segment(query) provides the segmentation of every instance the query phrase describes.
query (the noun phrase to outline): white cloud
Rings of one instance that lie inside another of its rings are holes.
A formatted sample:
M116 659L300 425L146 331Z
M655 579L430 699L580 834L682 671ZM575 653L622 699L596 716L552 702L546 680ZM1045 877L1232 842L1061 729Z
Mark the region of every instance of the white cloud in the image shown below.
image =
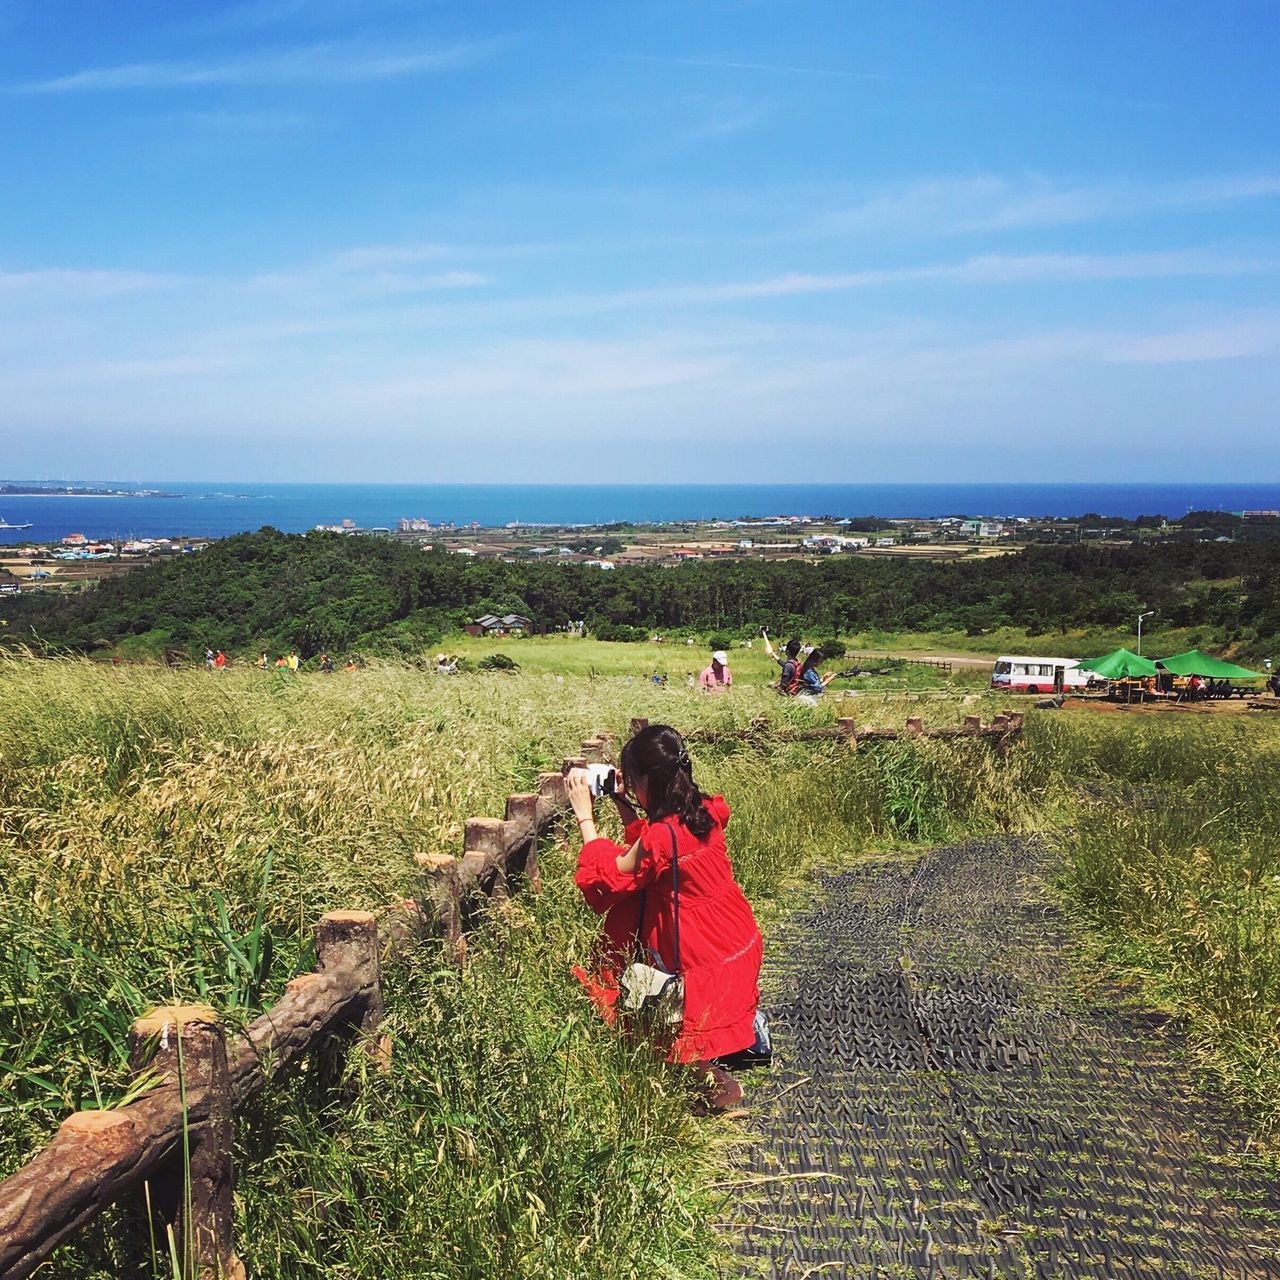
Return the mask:
M39 300L72 302L175 287L188 279L180 275L115 269L92 269L50 268L27 271L0 271L0 295L35 295Z
M1085 223L1138 217L1173 211L1185 212L1280 196L1280 174L1260 172L1210 175L1174 181L1132 181L1070 182L1032 175L1014 179L989 175L932 178L880 189L855 204L823 213L801 228L801 234L858 236L885 233L895 236L943 236Z
M493 49L493 42L458 43L451 46L373 45L363 42L332 42L258 52L219 59L145 62L82 70L64 76L13 86L11 92L34 94L244 85L350 84L399 78L458 69L475 63Z
M1146 334L1120 337L1108 344L1102 356L1108 362L1127 364L1166 364L1203 362L1251 357L1280 351L1280 314L1258 314L1219 323Z

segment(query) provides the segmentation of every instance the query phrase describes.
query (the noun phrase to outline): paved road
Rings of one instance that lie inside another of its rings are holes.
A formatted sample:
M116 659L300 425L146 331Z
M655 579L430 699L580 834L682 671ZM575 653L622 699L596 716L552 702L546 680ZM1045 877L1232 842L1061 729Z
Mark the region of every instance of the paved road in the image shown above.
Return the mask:
M1038 841L1002 837L937 851L912 864L889 863L828 877L816 903L793 919L773 942L772 997L780 1064L754 1096L760 1143L749 1151L736 1231L741 1271L782 1280L1005 1277L1034 1280L1280 1276L1280 1185L1243 1171L1230 1156L1243 1148L1247 1136L1233 1115L1200 1092L1183 1056L1179 1032L1157 1015L1127 1006L1113 989L1079 989L1071 927L1055 910L1043 884L1053 867L1050 851Z

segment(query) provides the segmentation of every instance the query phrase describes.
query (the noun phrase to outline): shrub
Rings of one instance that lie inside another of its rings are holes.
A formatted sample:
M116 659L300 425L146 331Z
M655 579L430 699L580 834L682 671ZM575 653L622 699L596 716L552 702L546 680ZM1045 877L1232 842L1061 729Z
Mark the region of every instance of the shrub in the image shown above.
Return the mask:
M493 671L516 672L520 671L519 664L507 655L500 653L494 653L483 658L476 665L476 669L482 671Z

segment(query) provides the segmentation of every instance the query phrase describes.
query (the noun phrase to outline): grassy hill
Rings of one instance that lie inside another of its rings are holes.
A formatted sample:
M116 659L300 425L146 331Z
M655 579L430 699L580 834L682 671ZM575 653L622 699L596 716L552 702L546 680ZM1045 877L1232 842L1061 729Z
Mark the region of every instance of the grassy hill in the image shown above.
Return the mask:
M65 660L1 659L0 928L0 1175L30 1157L70 1108L109 1106L127 1085L123 1046L129 1021L151 1003L206 1000L233 1022L274 1001L291 973L308 966L307 937L319 913L337 907L377 908L418 891L413 852L458 849L465 817L489 814L600 728L623 735L634 714L688 728L829 723L840 706L798 707L749 682L715 699L621 675L476 674L444 679L395 665L335 676L186 672ZM477 936L462 977L433 948L386 964L391 1073L354 1079L352 1101L337 1114L317 1114L303 1078L267 1093L239 1126L241 1249L259 1276L493 1275L584 1280L663 1274L714 1276L727 1130L690 1117L681 1079L601 1026L568 971L586 957L597 925L572 886L575 842L559 838L544 852L545 893L519 901L501 948ZM1240 1086L1275 1109L1274 1021L1277 863L1264 833L1275 823L1280 731L1268 724L1045 717L1032 718L1025 743L1002 762L983 743L896 742L849 751L843 744L703 744L693 752L699 781L731 803L730 854L767 930L807 868L987 830L1078 825L1066 841L1075 891L1133 966L1159 976L1165 998L1189 1010ZM149 1274L164 1264L128 1248L116 1213L64 1247L50 1276ZM259 916L273 943L252 974L234 954ZM998 705L955 700L924 711L933 722ZM878 702L859 711L864 721L901 722L902 706ZM1177 796L1177 804L1132 804L1137 794Z

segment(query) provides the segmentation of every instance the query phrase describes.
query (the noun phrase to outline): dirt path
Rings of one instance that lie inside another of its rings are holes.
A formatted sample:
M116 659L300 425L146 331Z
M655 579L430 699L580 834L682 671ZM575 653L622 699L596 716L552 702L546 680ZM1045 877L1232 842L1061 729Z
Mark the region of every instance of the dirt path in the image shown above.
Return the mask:
M1043 889L1052 855L1037 841L1001 837L937 851L912 864L882 864L824 878L822 896L773 938L771 955L786 958L768 976L780 1060L768 1082L753 1089L760 1143L749 1151L744 1180L760 1179L735 1228L744 1273L784 1279L1105 1278L1280 1277L1280 1184L1242 1171L1233 1159L1247 1137L1234 1116L1198 1090L1176 1030L1158 1015L1125 1006L1113 989L1080 990L1070 927Z

